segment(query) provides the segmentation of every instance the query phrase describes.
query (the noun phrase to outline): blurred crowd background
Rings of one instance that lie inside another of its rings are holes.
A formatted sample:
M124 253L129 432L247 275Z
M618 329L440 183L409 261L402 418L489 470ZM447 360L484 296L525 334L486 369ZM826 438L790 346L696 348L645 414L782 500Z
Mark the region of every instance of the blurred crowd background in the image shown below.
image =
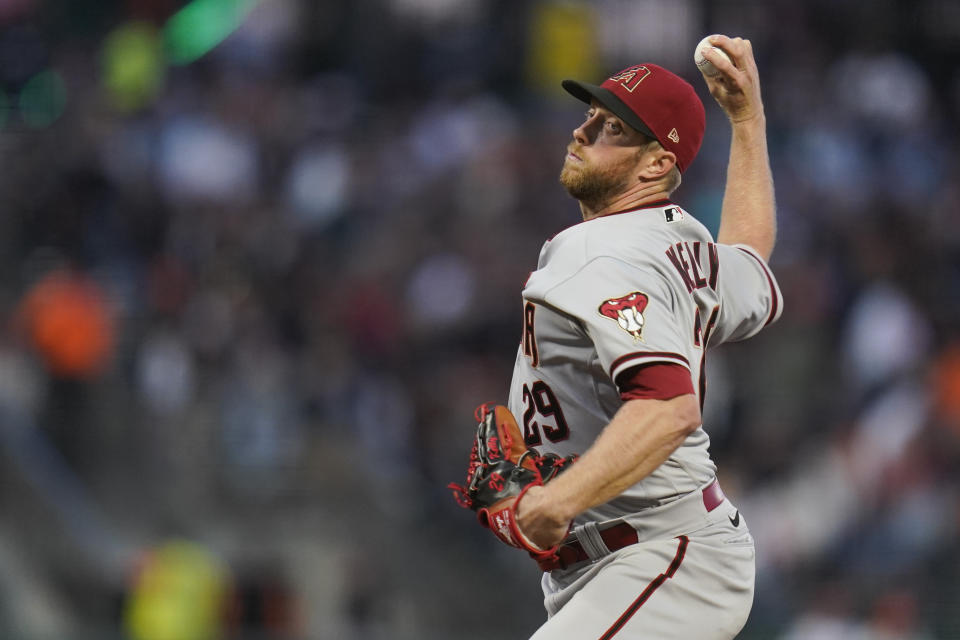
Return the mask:
M0 1L0 635L11 640L95 639L170 640L244 639L445 640L527 637L544 617L536 567L526 556L501 546L456 505L444 485L463 476L477 403L505 399L520 332L520 290L544 239L578 220L579 210L556 183L563 150L584 108L558 88L565 76L595 81L629 64L648 61L671 67L698 87L708 110L708 137L674 199L716 231L725 176L729 130L692 63L693 45L709 32L750 37L762 77L779 211L780 241L772 260L787 302L782 320L755 339L713 351L705 420L725 491L738 503L758 541L756 606L742 638L795 640L960 638L960 37L960 4L951 0L194 0Z

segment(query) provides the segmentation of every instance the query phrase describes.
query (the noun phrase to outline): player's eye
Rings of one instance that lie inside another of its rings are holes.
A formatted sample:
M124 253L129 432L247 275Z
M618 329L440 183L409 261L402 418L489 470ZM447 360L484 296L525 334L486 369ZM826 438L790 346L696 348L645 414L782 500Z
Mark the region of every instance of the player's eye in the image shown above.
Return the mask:
M619 122L613 121L608 121L605 123L608 131L614 134L618 134L622 132L622 128Z

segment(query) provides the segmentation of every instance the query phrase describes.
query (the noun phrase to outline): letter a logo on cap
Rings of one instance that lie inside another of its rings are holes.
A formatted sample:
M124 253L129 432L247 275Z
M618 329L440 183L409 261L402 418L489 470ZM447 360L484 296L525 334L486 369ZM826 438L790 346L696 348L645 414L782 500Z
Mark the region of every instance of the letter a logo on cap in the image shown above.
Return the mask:
M632 93L642 81L652 73L646 66L641 65L629 68L622 71L611 77L610 80L619 82L627 91Z
M676 128L672 128L667 137L676 144L677 143L679 143L679 135Z

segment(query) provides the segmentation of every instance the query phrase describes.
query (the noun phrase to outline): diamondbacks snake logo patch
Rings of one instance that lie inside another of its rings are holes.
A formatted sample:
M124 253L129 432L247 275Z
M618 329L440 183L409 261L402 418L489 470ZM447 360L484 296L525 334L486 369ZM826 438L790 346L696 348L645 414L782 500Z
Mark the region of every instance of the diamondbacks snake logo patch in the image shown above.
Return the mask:
M621 329L633 336L635 341L643 341L644 318L643 313L649 301L648 296L641 292L633 292L622 297L605 300L597 309L600 314L617 322Z

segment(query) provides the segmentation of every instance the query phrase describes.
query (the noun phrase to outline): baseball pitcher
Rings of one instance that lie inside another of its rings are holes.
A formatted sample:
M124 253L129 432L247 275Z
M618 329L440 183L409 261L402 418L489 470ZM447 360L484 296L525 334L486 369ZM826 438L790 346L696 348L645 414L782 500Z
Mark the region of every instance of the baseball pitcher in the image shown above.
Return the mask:
M527 551L544 571L542 585L548 618L532 640L732 639L744 626L753 602L754 546L745 518L719 487L701 414L706 386L705 363L709 347L751 337L778 318L784 308L777 283L767 264L775 239L775 206L758 75L749 40L712 35L712 48L703 53L718 72L703 79L732 125L732 142L718 238L670 198L699 150L705 127L705 110L691 85L664 68L648 63L630 66L596 85L566 79L562 87L587 105L585 120L573 131L560 176L561 183L579 203L584 220L547 241L523 290L523 329L507 407L482 407L466 485L454 485L455 494L501 541Z

